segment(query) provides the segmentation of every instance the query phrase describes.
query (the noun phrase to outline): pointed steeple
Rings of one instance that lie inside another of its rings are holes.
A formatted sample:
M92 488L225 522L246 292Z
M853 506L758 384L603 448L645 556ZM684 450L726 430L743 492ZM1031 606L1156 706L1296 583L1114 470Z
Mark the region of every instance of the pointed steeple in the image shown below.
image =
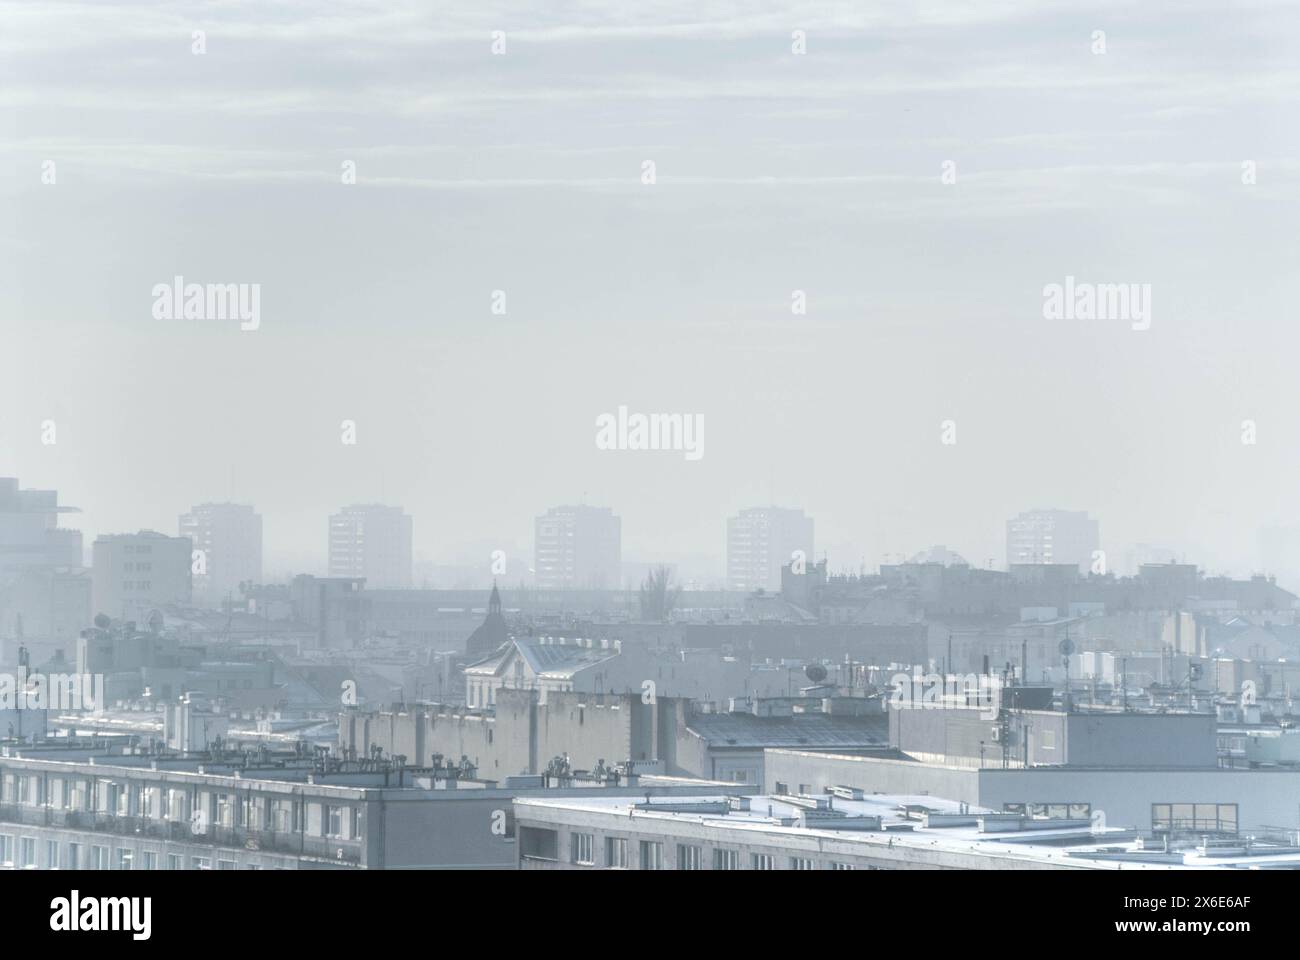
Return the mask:
M489 616L493 614L501 614L501 601L498 589L495 580L490 597L488 610Z

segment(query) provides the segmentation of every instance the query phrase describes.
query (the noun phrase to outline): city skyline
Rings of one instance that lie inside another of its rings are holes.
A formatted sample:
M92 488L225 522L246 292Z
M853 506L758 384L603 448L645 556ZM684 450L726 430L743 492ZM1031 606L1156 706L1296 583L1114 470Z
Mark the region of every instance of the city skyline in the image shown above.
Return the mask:
M8 16L5 128L0 199L13 214L0 269L0 333L25 348L0 354L0 472L59 489L85 510L89 533L170 525L195 499L252 499L267 518L267 562L278 569L314 563L317 518L344 502L398 502L418 518L416 554L515 544L540 506L587 497L628 515L627 556L721 555L713 521L754 503L795 502L818 520L828 554L845 566L946 541L978 564L1000 555L1001 531L965 506L1000 518L1045 501L1104 516L1110 544L1166 543L1228 571L1254 569L1260 529L1295 523L1287 477L1300 470L1287 358L1296 342L1282 283L1295 257L1300 148L1283 106L1300 81L1289 53L1299 33L1296 18L1264 2L1239 4L1226 22L1212 4L1185 7L1175 43L1159 10L1057 3L1030 11L999 4L921 15L899 9L824 12L776 2L760 12L720 14L667 3L653 15L595 4L579 27L560 14L489 4L437 14L406 3L381 16L367 4L343 4L347 39L310 3L291 24L251 7L207 8L193 17L126 4L83 5L71 32L40 7ZM620 408L707 420L702 459L663 449L600 449L597 421ZM260 286L259 323L155 317L155 288L177 279ZM1150 284L1150 324L1044 316L1043 290L1074 282ZM178 116L149 91L161 82L188 107ZM563 468L517 483L519 465L555 463ZM194 29L207 31L203 55L192 52ZM806 33L806 54L792 51L793 30ZM1257 425L1256 443L1242 443L1243 421Z
M1143 563L1194 563L1209 574L1242 577L1262 575L1276 576L1284 586L1300 585L1300 539L1283 531L1261 530L1260 555L1275 562L1239 572L1209 567L1196 557L1169 546L1138 543L1120 545L1120 549L1103 548L1099 563L1096 556L1074 558L1082 573L1134 574ZM463 581L466 571L476 570L488 582L534 581L537 572L531 565L522 576L520 563L535 564L538 539L536 535L514 554L499 542L476 556L450 551L434 559L410 549L409 578L394 573L391 559L383 560L384 572L373 578L372 588L417 588L438 578L427 573L439 568L447 575ZM621 589L637 587L644 570L668 562L679 581L726 589L735 574L725 546L713 560L702 555L641 557L624 555L608 569L620 569ZM963 562L974 567L1007 569L1013 561L1005 549L1001 557L980 562L943 542L905 550L883 552L874 559L864 552L857 562L838 562L822 549L815 549L801 558L808 563L825 561L831 574L877 572L881 565L908 562ZM335 525L351 512L371 510L404 516L409 541L413 518L398 505L366 503L336 508L328 516L330 532L318 557L303 566L272 568L266 577L238 578L261 582L282 582L296 574L358 576L365 565L359 558L351 565L332 570L330 555L335 539ZM185 528L200 513L231 508L257 521L257 546L261 547L261 515L255 504L214 501L196 505L180 517L180 536L195 536ZM150 527L89 534L81 523L77 527L59 526L58 530L81 541L85 566L90 567L92 548L98 538L162 532ZM720 518L724 539L733 524L745 515L797 515L811 527L815 519L798 508L772 504L742 508L736 516ZM1038 508L1023 511L1005 521L1006 542L1010 544L1010 529L1013 523L1044 514L1086 518L1095 536L1100 520L1083 511ZM619 523L618 541L622 532L622 514L612 508L583 505L572 507L551 507L548 514L576 509L609 514ZM195 598L213 599L202 574L194 575ZM1023 556L1014 562L1055 563L1049 552ZM60 492L15 485L14 494L37 495ZM772 591L780 587L770 574L761 585ZM533 516L535 531L548 513ZM62 506L59 511L81 513L79 508ZM781 566L796 558L782 554ZM612 579L607 579L607 587L620 586ZM584 588L575 580L568 588ZM17 484L22 478L2 478Z
M540 874L532 890L653 883L647 872L713 870L779 897L778 871L826 871L825 884L908 922L942 904L941 939L990 930L999 888L1033 876L1030 910L1005 897L1014 943L1172 932L1228 945L1286 912L1285 870L1300 870L1300 437L1293 290L1300 260L1300 4L1269 0L1152 5L1128 0L751 0L747 3L364 0L9 0L0 4L0 855L18 933L115 935L193 948L199 923L233 901L272 908L266 943L384 952L427 940L427 911L388 889L445 870L453 905L499 870ZM566 897L579 931L608 931L620 911ZM500 925L453 913L451 925L491 937ZM741 932L759 927L725 905L712 914Z

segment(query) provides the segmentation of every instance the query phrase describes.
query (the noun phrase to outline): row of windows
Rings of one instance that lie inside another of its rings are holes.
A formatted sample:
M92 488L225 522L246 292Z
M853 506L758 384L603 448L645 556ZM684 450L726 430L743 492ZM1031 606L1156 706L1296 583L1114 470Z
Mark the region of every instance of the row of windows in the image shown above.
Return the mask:
M196 799L190 790L111 781L6 773L0 781L0 802L78 812L97 813L109 816L167 820L174 822L206 821L225 828L240 827L286 833L304 830L302 801L202 791ZM310 804L310 808L320 807L319 834L313 821L313 834L334 839L358 839L363 835L363 808L348 805L328 804Z
M1238 805L1213 803L1158 803L1152 805L1152 832L1186 832L1236 834L1238 830Z
M779 857L774 854L750 854L748 868L754 870L819 870L817 861L804 857ZM585 866L596 866L596 844L594 834L575 832L570 834L570 855L572 863ZM626 837L605 837L602 866L613 869L628 869L631 865L629 858L629 842ZM641 840L639 844L639 859L637 865L641 870L662 870L667 868L664 857L664 845L661 841ZM704 848L698 845L676 844L676 870L699 870L704 868ZM711 861L713 870L741 870L741 854L737 849L713 848ZM822 869L852 870L857 868L853 864L839 861L827 861Z
M151 851L136 852L126 848L112 849L106 845L70 842L62 845L56 840L47 840L40 846L35 838L0 834L0 866L19 869L115 870L181 870L186 869L209 870L214 868L213 857L191 856L187 858L179 854L161 854ZM236 861L217 858L215 868L221 870L234 870L239 867ZM254 864L245 869L263 869ZM44 854L38 862L38 849Z

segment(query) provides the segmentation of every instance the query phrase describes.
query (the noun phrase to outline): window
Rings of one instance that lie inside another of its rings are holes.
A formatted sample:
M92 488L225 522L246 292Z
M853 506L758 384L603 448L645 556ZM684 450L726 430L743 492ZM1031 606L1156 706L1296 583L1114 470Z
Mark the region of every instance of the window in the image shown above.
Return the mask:
M585 833L575 833L571 835L572 862L580 864L594 864L593 835Z
M834 870L855 870L857 866L846 862L836 862L838 861L829 863L829 869Z
M237 870L237 865L235 861L220 859L217 862L217 870Z
M131 870L133 866L133 852L128 849L119 849L117 852L117 870Z
M701 870L701 847L692 845L677 844L677 870Z
M1028 814L1031 819L1042 819L1055 820L1068 819L1091 820L1091 808L1089 803L1062 803L1047 802L1045 803L1027 803Z
M713 870L739 870L739 852L734 850L718 849L713 850Z
M59 863L59 854L58 843L55 839L46 841L46 860L48 869L58 869Z
M640 851L640 867L644 870L663 870L663 845L659 842L642 840L639 845Z
M189 799L183 790L175 789L168 789L168 817L175 822L182 822L189 819Z
M34 868L37 866L36 855L36 842L35 838L29 837L22 837L20 840L20 848L21 866L25 868Z
M211 859L206 857L194 856L191 859L191 869L198 870L211 870Z
M554 830L526 827L521 827L518 832L519 852L520 857L524 859L539 859L553 861L559 861L559 832ZM576 853L576 844L573 848Z
M795 857L790 857L789 869L794 870L815 870L815 863L812 859Z
M177 871L183 869L183 861L181 855L175 854L167 854L167 869Z
M90 869L97 870L105 870L109 869L109 850L107 846L91 845L91 862Z
M1046 750L1056 750L1056 730L1045 730L1041 732L1040 743L1041 749Z
M756 853L751 855L751 869L758 870L775 870L775 856L767 854L758 854Z
M77 843L69 843L68 848L68 856L66 865L67 869L76 870L81 868L81 845Z
M272 815L272 830L280 832L287 832L296 829L295 806L292 801L284 801L278 800L273 802Z
M264 802L250 796L245 798L241 803L240 816L242 823L252 830L261 830L263 826Z
M1152 805L1152 832L1187 832L1236 834L1238 830L1238 804L1196 803L1161 803Z
M141 853L141 869L148 870L158 870L158 854L153 852L146 851Z
M627 868L628 846L626 838L614 837L607 837L605 842L606 866L610 868Z
M337 838L343 836L343 808L331 805L325 807L327 814L327 836Z

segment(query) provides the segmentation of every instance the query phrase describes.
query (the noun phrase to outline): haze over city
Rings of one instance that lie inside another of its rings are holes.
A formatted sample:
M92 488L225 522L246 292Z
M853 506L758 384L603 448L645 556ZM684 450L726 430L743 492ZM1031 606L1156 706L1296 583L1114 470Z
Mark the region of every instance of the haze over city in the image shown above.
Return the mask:
M1085 509L1100 517L1107 548L1160 543L1213 570L1260 572L1259 529L1293 524L1289 479L1300 467L1289 356L1297 346L1288 268L1296 258L1296 125L1282 120L1297 83L1295 11L1274 3L1180 5L1175 43L1164 10L1120 4L881 5L868 11L774 2L726 12L681 4L584 6L581 17L495 2L432 12L419 3L169 8L97 2L0 10L4 229L0 317L8 350L0 351L0 465L32 487L58 487L88 535L146 527L167 531L192 503L222 498L254 503L266 518L267 566L289 573L322 567L324 517L349 501L401 503L415 518L416 554L437 563L529 549L531 519L552 502L608 504L625 518L625 553L649 561L695 556L699 568L722 571L723 518L750 503L798 504L817 518L832 568L857 569L942 542L977 564L1002 563L1000 519L1036 505ZM703 459L596 449L595 418L619 406L704 416L709 438ZM1041 289L1066 278L1152 284L1153 323L1044 320ZM261 327L245 332L232 320L154 320L151 289L179 275L198 283L260 283ZM807 56L790 56L791 23L807 33ZM356 421L357 445L340 444L341 421ZM506 33L508 54L490 55L492 30ZM192 55L191 30L206 30L206 54ZM55 158L58 184L41 183L42 162ZM58 444L41 444L44 420L58 423ZM1244 419L1257 421L1258 443L1242 445ZM940 443L942 421L956 422L956 444ZM1092 52L1092 30L1106 29L1106 54ZM509 295L505 315L491 312L495 290ZM794 290L806 292L806 314L791 313ZM1242 184L1242 162L1257 164L1257 182ZM642 183L643 161L655 162L657 182Z
M1286 872L1300 870L1300 425L1296 265L1300 260L1300 6L1278 0L1149 4L1109 0L648 0L222 0L10 0L0 3L0 876L12 934L160 942L179 952L250 940L297 955L499 949L512 938L537 946L683 944L708 923L751 941L783 928L839 953L893 920L921 959L994 936L1009 949L1162 932L1247 951L1243 933L1296 930ZM713 870L708 899L649 872ZM482 871L541 872L504 895ZM547 919L505 928L506 909Z

